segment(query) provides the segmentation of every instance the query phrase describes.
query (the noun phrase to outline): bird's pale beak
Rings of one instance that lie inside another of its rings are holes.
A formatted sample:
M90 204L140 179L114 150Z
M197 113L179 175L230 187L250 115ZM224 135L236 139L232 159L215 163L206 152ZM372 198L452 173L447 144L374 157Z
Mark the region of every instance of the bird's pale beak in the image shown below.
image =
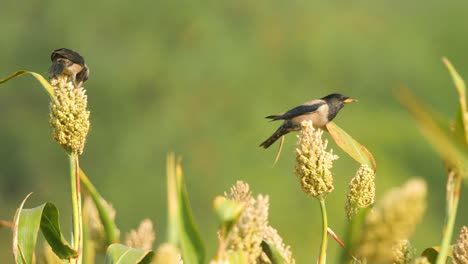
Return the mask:
M348 98L343 101L345 104L355 102L359 101L357 99L349 98Z

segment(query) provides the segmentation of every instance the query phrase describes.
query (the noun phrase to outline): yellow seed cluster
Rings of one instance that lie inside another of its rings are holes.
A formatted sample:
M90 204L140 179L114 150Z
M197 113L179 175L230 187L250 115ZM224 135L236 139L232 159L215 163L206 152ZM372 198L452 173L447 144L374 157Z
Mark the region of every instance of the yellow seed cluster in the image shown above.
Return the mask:
M178 248L174 245L169 243L162 243L158 248L155 253L155 257L153 259L152 264L164 264L168 263L173 264L183 264L182 258Z
M453 263L456 264L464 264L468 263L468 228L467 226L463 226L458 237L457 242L455 245L453 249Z
M144 219L136 230L131 230L126 236L126 240L125 244L130 247L135 248L146 250L153 250L153 245L155 238L155 233L153 229L153 222L149 219Z
M334 189L331 169L334 161L339 157L333 154L332 150L326 152L327 140L323 141L322 138L323 131L318 129L314 129L311 121L303 121L301 124L301 129L299 133L295 152L296 152L295 174L299 178L301 186L304 192L314 197L321 199L323 198Z
M427 258L425 257L419 257L415 259L414 264L431 264Z
M397 243L397 244L393 246L393 254L394 258L393 260L393 264L412 264L414 260L415 256L415 251L408 240L402 240L398 242Z
M412 179L400 188L395 188L385 195L383 199L377 202L373 210L366 217L359 248L358 249L358 255L368 258L369 263L388 263L392 261L393 255L391 250L400 240L407 239L414 233L416 226L422 218L426 207L426 196L427 190L425 182L421 179Z
M357 172L350 182L349 185L346 203L345 204L345 208L348 218L351 219L356 213L359 209L367 207L374 203L375 195L375 172L371 168L366 165L362 165Z
M225 196L230 199L234 201L241 202L249 202L251 198L251 194L250 189L248 184L242 181L237 181L235 185L231 187L230 192L230 194L224 193Z
M53 128L53 136L56 142L64 148L69 153L82 154L84 148L87 135L90 127L90 123L89 119L90 113L87 109L87 97L83 88L75 88L72 82L65 76L60 76L51 80L51 84L54 89L55 95L50 104L50 123Z
M269 202L268 196L257 195L257 198L251 198L244 210L240 218L229 234L228 237L228 245L227 249L235 252L240 251L245 252L249 263L255 263L256 260L262 252L261 244L262 242L264 232L267 225Z
M276 247L280 253L285 263L291 264L295 263L289 247L284 244L277 231L268 224L269 197L260 195L255 198L252 195L248 184L239 180L231 189L229 194L224 193L227 198L245 204L245 208L236 224L228 235L226 240L227 246L226 248L229 253L242 252L247 256L247 263L271 263L267 256L263 251L261 245L262 241L267 241Z

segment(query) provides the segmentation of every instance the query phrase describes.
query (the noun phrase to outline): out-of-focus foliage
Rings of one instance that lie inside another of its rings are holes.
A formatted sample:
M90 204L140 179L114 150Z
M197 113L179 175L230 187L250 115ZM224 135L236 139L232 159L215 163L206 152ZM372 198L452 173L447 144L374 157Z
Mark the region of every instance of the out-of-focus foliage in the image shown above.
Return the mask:
M56 48L67 47L81 52L91 69L91 76L86 84L92 125L86 149L80 164L103 195L117 208L117 223L122 230L128 230L145 217L151 217L159 228L166 223L165 156L168 151L180 152L184 159L184 169L189 172L186 182L194 215L212 257L215 253L217 220L212 211L212 199L239 179L247 181L257 192L269 194L272 200L270 221L281 233L286 243L290 244L299 264L317 257L310 255L312 245L320 246L319 237L310 234L320 232L320 217L315 217L319 207L302 194L292 172L294 135L288 135L280 162L271 169L276 150L262 150L256 146L276 128L276 124L266 122L263 117L269 114L286 110L302 102L336 91L359 99L358 103L346 106L334 121L373 153L379 166L376 181L377 194L414 176L426 178L430 192L427 213L412 242L417 249L440 243L440 231L432 226L442 226L444 202L444 169L438 157L421 136L412 120L391 96L395 87L406 84L419 97L447 117L452 117L457 110L456 93L440 59L443 55L451 59L461 76L468 76L468 31L465 20L466 2L386 1L331 2L315 1L212 1L197 3L188 0L166 1L82 1L78 4L64 1L20 1L3 1L0 11L0 28L5 40L0 42L0 77L19 69L29 69L45 75L50 64L49 55ZM34 81L23 79L0 86L0 219L8 219L25 195L31 191L35 193L28 203L36 204L52 200L64 217L70 214L68 190L69 186L66 158L52 140L48 123L48 99ZM334 164L335 190L327 199L329 223L337 234L343 233L344 210L340 209L345 199L347 183L359 165L349 158L330 139L330 145L340 157ZM329 263L335 263L339 246L330 242L328 257ZM12 239L8 229L0 229L0 245L8 245ZM12 260L10 248L1 246L0 259ZM468 216L460 212L455 230L468 221ZM69 220L62 216L62 227L69 227ZM467 204L467 197L461 196L460 204Z

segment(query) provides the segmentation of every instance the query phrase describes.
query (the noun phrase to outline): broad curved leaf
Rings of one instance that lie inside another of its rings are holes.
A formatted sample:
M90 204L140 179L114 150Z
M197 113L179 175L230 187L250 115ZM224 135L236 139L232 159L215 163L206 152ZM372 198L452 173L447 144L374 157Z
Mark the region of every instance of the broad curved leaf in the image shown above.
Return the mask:
M375 160L372 154L362 145L341 128L333 122L329 122L326 126L329 133L337 145L346 153L352 158L361 164L369 165L375 172L376 168Z
M67 243L62 234L59 223L59 213L57 208L51 203L45 203L37 207L29 209L24 209L23 207L28 195L19 208L15 217L15 221L13 241L15 259L17 263L32 263L39 229L41 230L45 238L57 256L63 259L75 258L77 255L76 251Z
M33 193L29 193L23 200L16 212L14 217L13 238L12 247L13 245L13 252L15 259L15 263L28 263L32 262L32 256L27 258L23 252L23 250L27 252L34 252L37 235L37 231L39 227L35 228L36 230L31 233L36 236L33 240L34 244L26 244L22 241L24 236L19 237L19 229L20 223L19 221L20 213L22 210L26 201ZM22 247L19 247L20 241L21 240ZM22 230L23 232L27 230Z
M113 244L108 247L106 255L105 263L108 264L147 264L151 263L154 253L153 251L147 251L145 250L132 248L121 244Z
M16 72L15 72L6 77L2 79L0 79L0 84L2 84L14 78L19 77L26 74L30 74L38 80L51 98L52 97L54 96L54 91L50 83L40 74L35 72L25 70L21 70Z

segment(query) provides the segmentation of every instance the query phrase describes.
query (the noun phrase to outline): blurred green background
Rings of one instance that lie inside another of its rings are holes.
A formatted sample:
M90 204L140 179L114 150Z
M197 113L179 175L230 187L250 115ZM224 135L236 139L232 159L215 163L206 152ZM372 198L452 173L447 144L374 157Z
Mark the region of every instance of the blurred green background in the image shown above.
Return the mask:
M187 185L196 220L200 228L210 256L215 253L217 220L212 210L213 198L228 190L238 179L248 182L255 194L270 194L270 222L291 246L298 263L309 263L317 257L320 243L321 222L318 202L303 193L293 173L295 135L288 135L280 162L272 168L277 145L265 151L257 146L275 130L279 123L269 123L262 117L285 110L304 102L336 91L359 99L359 103L346 106L334 121L368 148L374 155L378 165L377 186L378 198L390 187L400 185L412 177L424 177L430 188L427 213L412 240L418 251L440 243L444 211L445 172L437 155L421 136L412 119L394 99L394 90L404 84L443 116L450 117L455 114L456 92L440 57L447 56L463 76L468 80L468 28L466 24L467 1L251 1L247 0L209 1L56 1L3 1L0 10L0 77L25 68L45 74L50 64L49 54L56 48L66 47L81 52L91 69L91 76L86 85L93 126L80 164L101 192L117 209L117 224L124 233L149 216L155 223L158 243L165 240L166 231L165 155L172 150L182 156ZM62 226L67 230L71 219L67 155L53 142L48 121L48 97L32 77L26 76L0 86L0 219L10 219L26 193L35 192L26 205L32 207L46 201L54 202L61 211ZM334 168L336 190L327 197L330 224L337 234L342 235L345 221L344 204L347 183L359 166L331 142L331 146L340 157ZM0 260L11 261L11 231L0 229ZM466 186L464 184L455 233L468 222ZM339 246L331 241L329 248L329 263L337 263Z

